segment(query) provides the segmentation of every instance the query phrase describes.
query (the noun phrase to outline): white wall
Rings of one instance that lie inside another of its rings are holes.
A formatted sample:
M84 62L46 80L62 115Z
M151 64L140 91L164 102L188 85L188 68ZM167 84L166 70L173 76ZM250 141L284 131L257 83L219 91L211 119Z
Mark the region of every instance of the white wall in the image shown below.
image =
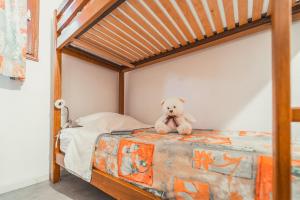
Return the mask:
M52 20L54 8L58 7L60 0L48 1L42 0L40 3L40 31L39 62L27 61L27 75L24 85L0 76L0 193L5 192L32 184L44 180L48 180L49 166L49 153L50 119L50 66L51 57L50 54Z
M94 64L88 63L82 60L67 55L63 55L62 88L62 93L63 99L65 99L70 110L70 118L73 119L90 114L97 112L103 111L118 112L118 72L113 71Z
M292 61L291 77L292 81L291 85L292 87L292 106L295 107L300 107L300 40L299 36L300 32L300 22L298 22L293 26L292 35L292 49L291 53ZM294 123L293 122L292 127L293 140L297 140L296 139L300 142L300 123Z
M272 127L272 100L271 93L272 87L271 78L271 31L265 31L251 36L242 38L237 40L179 57L141 69L130 72L126 77L127 82L126 105L126 113L148 123L153 124L160 114L160 103L162 99L171 96L177 96L187 98L186 109L196 117L197 122L194 126L198 128L207 128L222 129L270 131ZM293 86L299 86L293 88L293 104L300 103L300 41L299 37L300 31L300 22L293 26L293 46L292 53L293 75Z

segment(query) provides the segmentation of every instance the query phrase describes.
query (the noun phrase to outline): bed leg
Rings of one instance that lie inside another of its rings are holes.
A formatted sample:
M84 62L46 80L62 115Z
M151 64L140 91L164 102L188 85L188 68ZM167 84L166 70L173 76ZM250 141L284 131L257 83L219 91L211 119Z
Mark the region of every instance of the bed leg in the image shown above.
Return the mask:
M56 162L56 153L60 152L59 145L60 147L59 142L57 145L56 142L57 138L61 125L61 111L58 109L54 107L54 102L59 99L61 99L61 73L62 57L62 53L61 51L56 49L57 45L56 43L57 41L57 10L54 11L53 29L54 45L53 43L54 51L54 59L53 63L54 65L53 70L54 68L53 77L53 110L53 130L52 128L50 139L51 137L50 146L50 181L53 183L57 183L60 179L60 167Z
M51 167L51 169L50 180L53 184L59 182L60 180L60 166L55 163L56 164L52 164Z
M290 84L290 61L291 57L290 52L291 36L291 24L292 20L291 15L291 0L273 0L272 7L272 43L273 77L273 179L272 200L291 200L291 113Z

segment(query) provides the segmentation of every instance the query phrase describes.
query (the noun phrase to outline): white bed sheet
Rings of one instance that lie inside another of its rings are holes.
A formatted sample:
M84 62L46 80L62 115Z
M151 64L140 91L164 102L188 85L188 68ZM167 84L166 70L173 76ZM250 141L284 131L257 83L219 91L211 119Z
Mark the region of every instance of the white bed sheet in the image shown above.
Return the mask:
M92 160L96 142L98 137L102 134L106 133L110 133L111 131L124 130L129 130L141 128L148 128L153 126L148 125L138 121L131 117L114 113L112 113L101 117L97 120L90 122L83 127L72 128L68 128L61 130L60 139L60 145L61 149L65 154L64 160L65 168L70 172L76 175L89 182L91 180L92 168Z
M77 127L75 128L70 128L62 129L59 137L60 139L60 150L64 153L66 153L67 149L69 145L72 140L73 135L77 133L78 132L77 128L78 129L81 127Z

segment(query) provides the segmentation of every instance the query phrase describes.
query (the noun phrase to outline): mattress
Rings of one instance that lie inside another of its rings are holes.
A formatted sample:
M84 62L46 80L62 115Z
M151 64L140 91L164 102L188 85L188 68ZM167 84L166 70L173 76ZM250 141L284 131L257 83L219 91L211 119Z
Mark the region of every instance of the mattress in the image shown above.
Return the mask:
M176 133L172 133L164 135L156 133L153 129L144 129L142 130L136 130L130 135L120 135L104 134L99 137L94 155L93 163L95 168L131 183L164 199L216 199L220 200L237 199L245 200L262 199L270 199L272 192L272 159L271 155L272 149L272 139L269 133L259 132L233 131L196 130L190 135L179 135ZM300 147L299 143L294 143L293 148L292 178L293 190L293 199L300 199Z

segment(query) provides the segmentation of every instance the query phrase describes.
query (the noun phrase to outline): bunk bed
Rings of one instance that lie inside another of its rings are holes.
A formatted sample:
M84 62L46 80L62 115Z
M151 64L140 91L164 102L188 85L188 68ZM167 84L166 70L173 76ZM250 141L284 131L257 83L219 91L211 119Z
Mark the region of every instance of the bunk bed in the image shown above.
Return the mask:
M119 113L124 114L124 76L126 72L143 67L194 51L222 43L270 28L272 28L273 99L273 170L272 199L277 200L286 200L291 199L291 122L300 122L300 108L291 108L290 99L290 42L291 21L300 19L300 2L296 0L224 0L220 1L214 0L109 0L64 0L54 14L54 34L55 40L54 73L53 80L54 90L53 97L54 101L61 98L62 64L62 52L113 70L119 72ZM93 169L91 184L118 199L156 199L157 197L133 185L99 170ZM64 155L55 143L61 125L60 118L60 110L53 108L53 130L51 134L51 164L50 179L54 184L60 180L60 167L64 167Z

